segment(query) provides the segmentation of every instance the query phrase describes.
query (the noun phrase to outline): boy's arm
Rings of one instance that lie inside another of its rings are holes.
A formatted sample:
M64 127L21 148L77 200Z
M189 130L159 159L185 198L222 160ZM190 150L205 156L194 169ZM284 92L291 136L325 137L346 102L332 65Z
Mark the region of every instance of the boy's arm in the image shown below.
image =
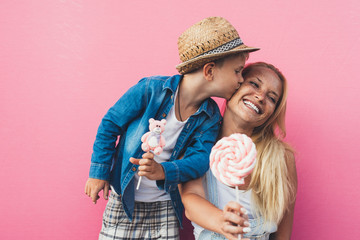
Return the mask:
M85 187L87 191L91 193L91 195L96 197L99 191L103 189L105 190L110 178L110 172L114 155L117 148L115 148L117 139L127 127L127 125L143 112L147 104L147 96L148 81L142 79L136 85L131 88L117 101L113 107L111 107L102 120L97 132L96 139L94 143L89 174L89 179ZM100 181L93 182L98 179Z
M203 131L203 134L199 136L192 139L192 143L186 148L183 159L178 159L174 161L170 162L165 162L161 163L164 170L165 180L161 180L157 181L157 186L161 189L163 189L167 192L177 189L178 184L194 179L198 178L204 175L209 168L209 157L211 149L213 146L217 137L220 125L219 121L214 121L211 127Z

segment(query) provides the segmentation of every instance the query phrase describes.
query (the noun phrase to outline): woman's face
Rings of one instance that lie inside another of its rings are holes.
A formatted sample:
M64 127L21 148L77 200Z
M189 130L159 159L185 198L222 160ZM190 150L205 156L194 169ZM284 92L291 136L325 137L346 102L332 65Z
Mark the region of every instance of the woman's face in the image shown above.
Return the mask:
M227 104L227 111L229 110L236 115L237 120L245 122L248 127L255 128L265 123L271 116L274 112L277 103L281 97L282 93L282 83L278 76L269 68L256 66L244 77L244 81L239 89Z

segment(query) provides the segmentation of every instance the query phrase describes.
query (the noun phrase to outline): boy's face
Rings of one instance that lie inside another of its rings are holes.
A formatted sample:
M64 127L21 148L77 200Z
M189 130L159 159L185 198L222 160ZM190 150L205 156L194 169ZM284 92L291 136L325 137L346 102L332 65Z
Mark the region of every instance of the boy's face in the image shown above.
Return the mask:
M239 87L244 80L242 76L242 71L244 67L245 63L245 57L241 53L237 55L226 58L221 66L215 64L214 75L214 81L216 82L218 95L223 98L229 100Z

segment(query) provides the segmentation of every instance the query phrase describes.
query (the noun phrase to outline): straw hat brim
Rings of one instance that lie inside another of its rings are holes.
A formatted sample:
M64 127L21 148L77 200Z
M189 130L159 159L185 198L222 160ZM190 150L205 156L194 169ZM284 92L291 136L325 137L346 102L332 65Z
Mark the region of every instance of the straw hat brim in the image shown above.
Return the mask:
M225 52L215 53L212 54L199 56L179 64L176 67L180 74L183 74L188 73L203 66L203 65L207 63L224 57L228 55L234 54L242 52L253 52L258 50L261 48L250 47L243 44L233 49L229 50Z

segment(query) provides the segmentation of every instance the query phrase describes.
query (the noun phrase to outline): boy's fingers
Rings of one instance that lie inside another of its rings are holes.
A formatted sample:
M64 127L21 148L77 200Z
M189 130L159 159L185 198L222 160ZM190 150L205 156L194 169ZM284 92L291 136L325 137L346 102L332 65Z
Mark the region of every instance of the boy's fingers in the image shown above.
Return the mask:
M137 159L132 157L128 160L130 160L130 162L134 164L139 165L139 163L141 159Z
M89 182L89 180L88 180L85 185L85 194L89 196L90 197L91 190L91 186Z
M103 196L105 200L108 200L109 192L109 185L110 184L106 183L104 188L103 191Z
M146 159L140 159L139 161L139 165L142 165L140 166L145 165L150 166L153 162L155 160L144 158Z
M95 205L97 202L97 201L100 197L97 195L93 196L91 196L92 201Z
M150 152L147 152L143 154L142 157L143 158L153 159L154 158L154 154Z
M99 199L98 192L99 191L92 191L90 195L91 198L94 204L96 204L97 200Z
M143 165L140 165L138 169L139 171L140 173L140 171L143 172L148 172L149 171L147 166Z
M85 194L89 197L91 197L91 191L92 193L91 189L92 190L91 186L87 185L85 190Z

